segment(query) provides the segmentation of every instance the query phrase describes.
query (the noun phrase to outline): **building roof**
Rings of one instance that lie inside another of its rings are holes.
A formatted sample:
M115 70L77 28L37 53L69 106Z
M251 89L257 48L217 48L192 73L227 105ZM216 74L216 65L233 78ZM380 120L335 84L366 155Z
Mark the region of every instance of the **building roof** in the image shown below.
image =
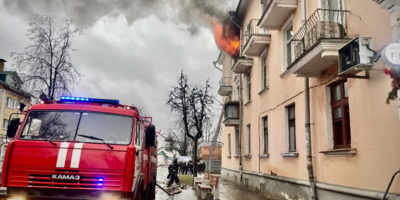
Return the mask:
M32 97L36 97L35 96L23 90L17 88L13 86L12 86L5 82L0 80L0 84L3 84L5 89L7 89L11 91L22 95L30 98Z
M22 81L16 71L0 71L0 74L7 74L5 75L10 74L14 75L14 76L18 81L22 83Z
M221 51L217 60L217 63L221 65L222 65L226 57L226 53L222 51Z
M2 59L0 59L1 62L8 62L6 60Z
M237 7L235 12L234 21L240 24L243 23L244 18L249 8L251 1L252 0L240 0Z

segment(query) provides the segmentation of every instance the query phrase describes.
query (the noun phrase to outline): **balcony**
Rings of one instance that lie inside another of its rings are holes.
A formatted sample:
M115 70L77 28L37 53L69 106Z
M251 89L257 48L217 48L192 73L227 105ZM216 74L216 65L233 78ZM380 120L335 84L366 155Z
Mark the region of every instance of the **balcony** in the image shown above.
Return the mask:
M258 27L257 24L259 20L257 19L252 19L247 26L246 33L246 45L245 45L243 50L243 54L249 56L260 56L260 55L264 50L267 46L269 46L271 40L271 36L267 34L267 31L263 29Z
M262 15L258 23L258 26L267 30L279 30L280 28L289 17L294 11L297 7L297 0L266 0L264 4L265 5L266 5Z
M218 90L219 95L224 96L229 96L231 94L232 90L231 77L223 77L220 81L220 85L219 92Z
M239 46L235 54L233 55L239 55L238 57L234 57L234 64L232 67L232 72L233 72L237 74L243 74L248 72L252 67L253 63L253 59L249 57L241 56L240 56L241 54L240 49L243 49L242 46Z
M224 107L224 122L225 126L238 126L239 124L239 101L230 101L226 103Z
M295 61L287 68L292 73L299 77L319 77L324 70L338 62L338 49L350 41L351 40L346 38L346 29L343 24L345 15L350 11L342 10L337 10L317 9L293 37L292 42L294 49Z

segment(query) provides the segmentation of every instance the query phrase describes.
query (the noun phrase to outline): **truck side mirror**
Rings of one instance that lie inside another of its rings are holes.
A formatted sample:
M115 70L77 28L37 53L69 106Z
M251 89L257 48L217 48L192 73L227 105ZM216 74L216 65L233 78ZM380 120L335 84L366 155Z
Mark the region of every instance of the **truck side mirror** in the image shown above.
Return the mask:
M7 133L7 137L12 138L14 138L19 127L20 123L20 118L14 118L14 120L13 118L8 126Z
M146 132L146 136L145 140L146 146L147 146L151 147L155 145L155 134L156 134L155 130L155 126L154 125L150 125L152 126L147 127Z

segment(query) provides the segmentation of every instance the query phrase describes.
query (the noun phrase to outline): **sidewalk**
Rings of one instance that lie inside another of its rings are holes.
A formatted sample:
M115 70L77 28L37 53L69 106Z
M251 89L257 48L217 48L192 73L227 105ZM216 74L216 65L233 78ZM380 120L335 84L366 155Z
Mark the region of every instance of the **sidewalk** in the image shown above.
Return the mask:
M258 192L247 188L241 185L236 184L219 178L219 194L221 200L276 200L263 193ZM181 200L196 199L200 200L201 198L197 196L196 192L192 186L188 186L182 190L182 193L171 196L168 196L165 192L158 188L157 187L156 200ZM167 174L167 168L158 168L158 180L162 180L166 178ZM205 175L202 173L197 176L202 177Z
M223 200L277 200L272 198L266 194L262 193L252 190L249 189L244 186L220 179L219 178L220 184L220 199Z

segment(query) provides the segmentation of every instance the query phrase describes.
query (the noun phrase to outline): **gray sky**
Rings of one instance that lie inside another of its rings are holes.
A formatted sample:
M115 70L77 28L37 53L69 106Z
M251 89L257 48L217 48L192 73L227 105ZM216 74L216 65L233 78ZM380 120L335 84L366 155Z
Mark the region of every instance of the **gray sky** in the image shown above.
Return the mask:
M6 70L12 70L13 62L10 57L10 52L21 52L29 43L26 33L29 23L36 14L45 14L55 18L66 18L74 20L75 24L83 28L84 35L74 39L73 48L78 50L72 53L73 62L77 70L84 75L79 84L75 86L74 96L101 98L119 99L122 104L139 104L143 106L151 113L156 128L166 134L168 124L172 122L165 104L170 86L176 82L176 78L183 69L189 76L192 83L204 83L206 79L210 78L213 89L213 94L220 99L217 93L221 72L213 68L212 62L217 59L219 52L215 44L213 32L206 20L208 15L219 18L226 16L228 11L236 8L238 0L142 0L132 1L128 0L114 1L94 0L80 1L40 0L36 1L20 0L0 0L0 58L7 60Z

